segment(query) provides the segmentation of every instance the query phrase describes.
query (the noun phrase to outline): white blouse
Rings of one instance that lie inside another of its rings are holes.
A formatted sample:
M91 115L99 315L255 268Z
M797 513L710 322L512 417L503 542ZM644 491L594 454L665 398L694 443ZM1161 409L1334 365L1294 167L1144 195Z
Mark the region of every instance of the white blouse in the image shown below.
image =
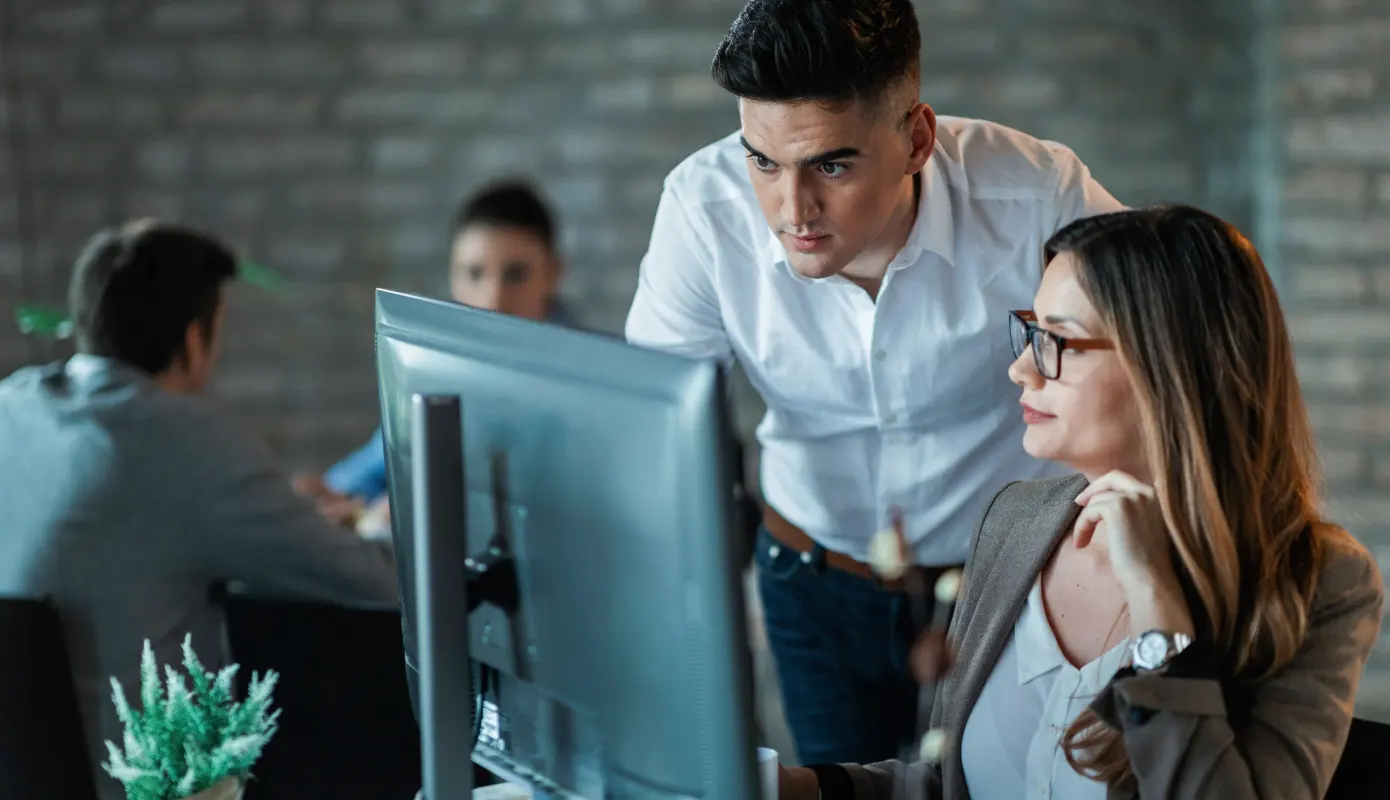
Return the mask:
M1040 581L1035 584L1011 636L969 716L962 736L961 757L971 800L1044 800L1055 797L1067 800L1104 800L1106 786L1076 773L1068 763L1059 743L1066 728L1108 683L1127 660L1129 637L1078 670L1065 659L1045 614Z

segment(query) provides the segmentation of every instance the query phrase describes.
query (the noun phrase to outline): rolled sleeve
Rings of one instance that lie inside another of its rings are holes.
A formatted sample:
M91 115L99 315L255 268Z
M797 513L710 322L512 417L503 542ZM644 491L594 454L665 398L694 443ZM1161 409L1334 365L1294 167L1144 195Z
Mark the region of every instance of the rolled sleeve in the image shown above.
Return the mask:
M637 291L625 325L626 338L632 344L694 358L712 358L727 366L732 362L732 349L724 326L720 303L711 274L710 248L702 241L679 194L668 184L660 199L648 251L642 260Z

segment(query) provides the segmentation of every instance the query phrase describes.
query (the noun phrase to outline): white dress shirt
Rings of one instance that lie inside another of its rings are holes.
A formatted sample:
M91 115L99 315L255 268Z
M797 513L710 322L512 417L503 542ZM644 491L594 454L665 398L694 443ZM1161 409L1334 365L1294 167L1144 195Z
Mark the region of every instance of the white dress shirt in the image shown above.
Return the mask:
M890 264L877 301L842 276L813 281L795 274L757 202L737 133L703 148L674 169L666 179L625 335L635 344L693 357L740 361L769 409L756 431L762 448L760 481L765 500L824 547L864 560L870 538L889 522L890 507L899 506L919 564L961 564L988 497L1010 480L1047 477L1060 471L1025 455L1018 393L1005 374L1011 359L1007 311L1030 307L1041 277L1041 246L1058 228L1079 217L1122 209L1070 150L994 123L940 116L937 143L922 175L919 208L907 242Z
M1107 786L1080 775L1069 765L1059 743L1067 727L1105 687L1127 660L1129 637L1078 670L1063 655L1044 611L1040 582L1035 584L1013 633L968 717L962 736L961 757L971 800L1104 800Z

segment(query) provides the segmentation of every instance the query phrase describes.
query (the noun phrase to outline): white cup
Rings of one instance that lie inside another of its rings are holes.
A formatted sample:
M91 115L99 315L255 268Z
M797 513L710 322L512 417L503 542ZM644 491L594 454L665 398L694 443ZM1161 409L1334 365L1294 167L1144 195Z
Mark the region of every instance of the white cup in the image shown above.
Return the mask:
M761 787L763 800L777 800L779 789L779 769L778 752L772 748L759 747L757 751Z

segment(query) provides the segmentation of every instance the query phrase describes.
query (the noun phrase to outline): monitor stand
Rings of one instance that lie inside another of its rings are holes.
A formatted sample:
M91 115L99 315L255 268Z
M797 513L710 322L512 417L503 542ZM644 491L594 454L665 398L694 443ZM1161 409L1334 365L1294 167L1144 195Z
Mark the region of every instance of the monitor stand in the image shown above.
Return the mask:
M483 714L476 687L457 677L471 674L469 618L474 611L485 605L492 624L505 626L511 672L520 676L522 666L518 644L519 581L509 539L506 458L501 453L491 456L492 505L495 518L492 538L479 555L468 555L467 492L460 397L415 395L412 405L414 544L416 579L415 606L418 634L419 696L423 797L438 800L472 796L472 756L476 742L476 718Z

